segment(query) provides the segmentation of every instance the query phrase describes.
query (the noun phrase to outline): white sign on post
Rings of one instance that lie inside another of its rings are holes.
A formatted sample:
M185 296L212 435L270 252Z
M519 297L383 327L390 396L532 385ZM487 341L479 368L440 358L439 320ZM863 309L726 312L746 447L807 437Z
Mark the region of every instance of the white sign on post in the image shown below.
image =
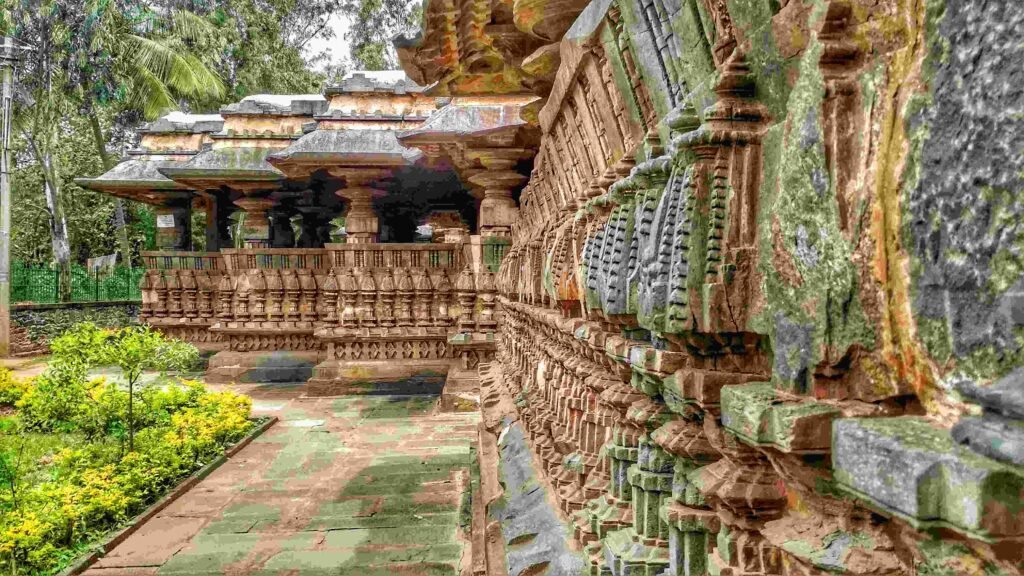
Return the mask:
M161 214L157 216L157 228L175 228L174 214Z

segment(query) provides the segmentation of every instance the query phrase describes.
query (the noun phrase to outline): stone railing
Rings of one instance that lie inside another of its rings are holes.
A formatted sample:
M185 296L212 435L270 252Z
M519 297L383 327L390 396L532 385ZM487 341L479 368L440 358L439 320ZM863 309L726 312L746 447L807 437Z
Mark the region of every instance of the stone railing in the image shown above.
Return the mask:
M414 344L405 347L429 349L430 356L446 356L445 343L452 332L495 331L493 281L487 272L477 278L465 264L462 244L391 244L369 245L328 244L324 249L282 249L266 248L232 249L216 253L155 252L143 254L148 268L143 284L142 320L196 343L215 343L236 351L284 350L307 351L326 349L339 358L377 357L377 347L354 349L344 342L430 340L431 344ZM380 358L402 353L380 345ZM477 292L488 292L477 306Z
M220 347L220 339L208 330L216 321L219 288L225 268L221 254L200 252L143 252L142 257L148 270L141 280L142 305L140 311L140 320L159 328L169 335L209 347Z
M332 268L411 268L434 269L439 268L461 270L464 265L461 245L455 244L328 244L326 249L331 255Z
M224 265L227 270L264 269L280 270L285 269L301 269L314 270L330 268L330 259L326 251L321 249L261 248L252 249L226 249L221 251Z

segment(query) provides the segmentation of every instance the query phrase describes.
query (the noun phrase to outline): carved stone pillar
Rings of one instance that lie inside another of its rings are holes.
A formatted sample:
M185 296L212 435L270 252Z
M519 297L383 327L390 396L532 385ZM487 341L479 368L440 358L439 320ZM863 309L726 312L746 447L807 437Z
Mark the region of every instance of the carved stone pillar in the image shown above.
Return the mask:
M460 332L473 332L475 328L473 317L475 298L475 282L471 269L467 268L460 273L456 283L456 291L461 310L458 322L458 327Z
M379 168L340 168L331 170L331 174L345 179L346 187L336 192L338 195L347 200L348 204L345 214L345 229L347 236L346 243L355 244L376 243L378 240L379 222L372 203L374 197L385 194L383 190L373 187L373 183L385 178L390 174L390 170Z
M357 285L358 289L357 298L356 313L359 327L369 327L376 325L376 305L377 287L373 275L370 273L357 270Z
M346 243L355 244L376 243L378 238L379 222L372 205L372 200L375 193L379 193L377 189L366 187L358 187L343 189L339 194L349 202L348 208L345 214L345 228L347 235Z
M300 290L298 304L298 315L300 321L307 322L315 320L317 316L317 281L312 271L305 269L299 269L297 273L298 286Z
M253 322L259 322L267 318L267 283L262 270L255 269L247 271L246 275L249 279L249 285L251 290L252 302L249 311L249 320Z
M442 271L436 280L433 295L433 302L431 307L432 323L434 326L445 327L450 325L449 308L452 290L452 285L446 273Z
M477 296L480 302L480 308L478 324L481 331L487 333L494 333L497 328L497 323L495 311L496 303L496 291L494 283L493 273L486 272L481 273L478 285L478 291Z
M179 282L182 295L182 307L183 315L187 318L196 318L199 313L199 309L197 297L198 294L195 276L192 270L179 270Z
M332 270L325 276L319 292L323 295L322 308L318 310L318 316L320 320L328 325L334 325L338 320L339 296L339 286L337 278Z
M339 279L340 309L340 323L342 327L350 328L357 326L356 309L356 305L358 288L355 279L350 270L346 269Z
M378 283L378 291L379 305L377 317L380 325L386 327L395 326L395 315L394 306L396 297L395 290L395 284L389 270L385 270L381 276Z
M224 273L220 278L218 286L218 310L217 317L222 321L227 321L231 319L233 315L232 302L232 297L235 292L235 285L230 274Z
M280 270L284 297L282 309L283 319L287 322L293 322L298 319L301 293L301 287L299 283L299 278L294 270Z
M468 180L484 189L483 198L481 202L478 223L480 235L484 237L495 236L505 238L511 237L511 228L518 214L518 208L511 191L526 182L527 177L512 169L523 152L519 150L494 149L492 150L474 150L471 155L477 157L485 169L471 176Z
M167 286L163 271L158 271L153 279L152 286L152 290L155 295L151 313L155 318L162 318L167 316Z
M202 319L207 321L212 319L214 314L213 302L215 295L215 278L211 276L211 270L196 271L196 279L198 298L198 316Z
M140 283L140 290L142 299L139 317L141 322L146 323L151 316L152 318L155 299L155 294L153 287L155 276L159 274L159 271L150 269L144 274Z
M267 313L266 319L273 322L279 322L284 318L285 304L285 295L283 283L284 280L281 275L282 271L271 269L263 271L263 276L266 288L265 307Z
M177 319L182 316L182 291L178 275L176 270L168 270L165 274L165 283L168 303L167 312L167 316L171 318Z
M268 212L273 206L274 202L268 198L246 196L235 201L236 205L240 207L245 213L241 229L242 242L245 248L265 248L270 246L271 228Z
M397 268L394 272L395 276L395 284L397 292L395 315L396 325L401 327L412 326L412 310L413 288L412 280L406 270Z
M416 276L414 284L414 292L413 317L415 326L425 326L430 324L430 295L433 289L429 275L423 272Z

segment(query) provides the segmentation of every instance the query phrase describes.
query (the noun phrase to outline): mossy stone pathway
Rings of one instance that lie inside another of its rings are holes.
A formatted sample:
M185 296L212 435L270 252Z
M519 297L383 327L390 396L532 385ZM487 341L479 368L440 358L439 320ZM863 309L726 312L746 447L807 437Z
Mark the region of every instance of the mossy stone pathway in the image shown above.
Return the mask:
M239 385L232 388L254 397L254 414L276 415L280 421L129 537L87 571L87 576L157 575L410 575L459 574L468 563L467 528L469 475L478 414L435 413L435 397L364 396L335 399L304 399L301 386Z

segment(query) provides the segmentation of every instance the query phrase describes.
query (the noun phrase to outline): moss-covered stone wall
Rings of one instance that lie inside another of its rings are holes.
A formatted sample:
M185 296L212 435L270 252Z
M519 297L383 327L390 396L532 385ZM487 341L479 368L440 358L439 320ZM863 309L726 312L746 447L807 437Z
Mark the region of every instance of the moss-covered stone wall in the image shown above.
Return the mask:
M1007 398L1024 396L1024 62L1024 8L1008 2L813 0L620 0L607 4L603 21L585 12L594 42L576 36L563 41L563 55L584 44L616 71L610 84L644 135L602 172L569 191L538 177L528 185L529 197L545 199L544 225L521 225L498 276L505 311L498 362L556 495L596 574L1011 574L1022 570L1020 502L1024 497L1024 408ZM606 119L576 117L579 139L612 127ZM588 61L573 57L557 73L571 83ZM540 117L558 118L566 104L552 98ZM672 475L671 488L658 485L659 473Z

